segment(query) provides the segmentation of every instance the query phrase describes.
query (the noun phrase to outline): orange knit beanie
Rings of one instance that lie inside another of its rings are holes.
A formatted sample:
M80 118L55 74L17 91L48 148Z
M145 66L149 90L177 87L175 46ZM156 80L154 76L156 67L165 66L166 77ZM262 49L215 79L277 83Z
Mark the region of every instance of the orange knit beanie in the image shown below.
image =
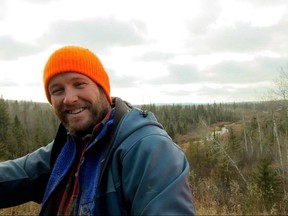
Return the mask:
M110 89L110 85L109 78L102 64L96 55L89 50L88 49L76 46L65 46L55 51L49 58L45 66L44 70L43 79L46 96L49 102L51 103L51 100L48 88L49 81L56 75L67 72L75 72L80 73L88 77L103 88L105 94L111 105Z

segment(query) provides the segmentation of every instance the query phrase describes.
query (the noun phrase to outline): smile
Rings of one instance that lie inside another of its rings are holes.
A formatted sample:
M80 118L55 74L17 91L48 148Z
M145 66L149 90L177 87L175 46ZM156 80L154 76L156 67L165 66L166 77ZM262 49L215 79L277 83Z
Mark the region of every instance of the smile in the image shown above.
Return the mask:
M78 114L85 110L85 108L78 108L80 109L70 110L66 111L66 113L71 114Z

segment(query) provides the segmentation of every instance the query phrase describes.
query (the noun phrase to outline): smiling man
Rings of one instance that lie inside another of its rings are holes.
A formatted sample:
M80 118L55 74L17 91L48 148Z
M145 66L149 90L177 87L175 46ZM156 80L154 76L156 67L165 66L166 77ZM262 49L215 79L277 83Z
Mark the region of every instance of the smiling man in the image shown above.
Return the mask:
M67 73L57 75L51 79L48 86L48 90L50 95L51 103L53 107L56 114L68 131L80 137L85 135L91 132L94 126L104 118L107 113L111 110L111 105L107 99L101 87L98 87L96 83L88 77L78 73L67 72Z
M53 142L21 158L0 163L0 208L8 207L31 201L42 203L41 215L194 215L195 213L191 192L188 181L189 173L189 165L182 150L171 139L152 113L133 107L119 98L111 98L109 77L97 56L88 49L75 46L66 46L55 51L50 57L45 65L43 78L45 91L48 100L61 122L57 133Z

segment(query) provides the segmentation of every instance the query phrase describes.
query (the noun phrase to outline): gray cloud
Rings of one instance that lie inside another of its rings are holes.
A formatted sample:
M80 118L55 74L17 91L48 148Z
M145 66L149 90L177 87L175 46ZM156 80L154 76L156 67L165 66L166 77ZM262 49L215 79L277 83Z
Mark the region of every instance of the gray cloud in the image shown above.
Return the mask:
M230 102L243 101L247 101L256 100L257 98L256 93L258 89L259 91L259 86L255 85L251 85L248 87L237 87L234 85L222 85L224 86L220 88L214 87L209 86L211 85L203 85L197 92L198 95L203 97L214 98L216 103L217 102L222 102L218 100L220 100L220 97L222 101Z
M286 43L288 32L288 13L284 19L276 25L273 26L267 29L266 33L269 34L270 34L270 40L267 46L271 50L276 52L281 53L286 55L288 48L288 44Z
M201 0L199 10L203 12L196 18L192 20L187 23L187 27L190 32L192 37L196 35L200 36L207 31L210 26L211 25L215 23L221 12L221 5L219 1L217 0L212 0L214 1L208 0Z
M113 46L126 46L143 44L147 42L144 37L145 35L145 25L140 22L123 22L112 19L91 19L93 20L70 21L64 21L54 22L46 33L39 37L36 43L32 44L21 42L8 35L4 35L0 36L0 59L5 60L12 60L24 56L31 55L46 49L49 46L53 44L73 44L86 46L92 49L96 47L98 51L105 50Z
M277 72L281 66L287 65L287 58L276 58L262 57L258 57L250 61L224 61L216 65L212 66L204 70L202 75L206 76L204 80L215 83L237 83L268 82L272 80L277 76Z
M269 35L263 34L263 30L266 34L266 31L260 28L254 28L246 24L238 23L236 27L232 27L228 29L221 29L221 32L213 32L213 37L210 38L208 45L211 48L218 51L230 51L243 52L247 53L248 52L255 51L262 48L266 45L269 40Z
M165 61L173 59L175 56L175 54L173 53L169 53L157 51L149 51L147 52L141 56L136 57L133 59L147 62L154 61Z
M188 40L187 45L190 47L193 54L209 54L217 52L233 52L252 53L261 50L265 50L270 43L272 38L272 34L269 28L258 28L252 27L248 24L243 23L239 23L234 26L211 30L204 35L200 37L194 38Z
M181 97L185 98L188 103L187 98L187 97L191 97L190 98L189 102L193 103L197 103L197 100L195 100L195 97L200 98L198 97L204 98L202 99L208 98L209 102L209 103L213 103L213 98L215 103L216 102L231 102L250 101L254 101L261 100L261 99L258 93L259 93L259 88L263 87L263 85L251 84L245 87L246 86L241 86L237 85L237 86L230 84L224 84L220 87L215 87L208 84L202 84L200 88L197 90L177 90L177 88L176 87L173 91L169 90L162 90L161 92L166 95L173 97L181 98ZM265 87L268 88L268 86Z
M170 89L170 91L166 90L162 90L161 92L168 95L173 96L181 97L182 96L188 96L192 95L193 92L192 91L182 90L177 90L179 91L175 90L171 91Z
M203 78L200 72L194 65L188 65L190 64L184 65L171 64L167 67L168 71L168 74L163 77L159 78L159 77L154 79L149 82L149 84L156 85L176 84L184 84L195 83L203 80Z
M229 84L233 85L238 83L239 84L246 84L266 82L271 82L277 77L277 73L281 67L287 66L288 61L285 57L279 58L263 57L259 56L249 61L241 61L229 60L223 61L215 65L213 65L202 70L197 69L194 65L189 64L183 65L172 64L167 67L169 73L163 77L151 80L150 84L155 85L178 84L208 83L221 84Z
M108 68L107 71L107 72L109 75L111 86L114 88L122 88L137 87L139 84L139 78L134 77L132 76L122 75L120 76L116 74L114 70Z
M286 53L288 48L288 44L285 43L288 32L288 9L286 13L283 17L281 21L276 24L271 26L259 27L252 26L251 23L236 23L232 26L227 27L227 26L215 29L216 28L209 28L209 24L204 22L205 23L196 24L193 22L189 23L189 27L190 35L187 41L187 47L191 47L191 53L196 54L209 54L219 52L229 52L248 53L252 53L269 50L275 52ZM200 34L196 35L196 33L199 29Z
M201 74L195 66L191 65L179 65L173 64L168 67L169 72L170 70L170 75L168 76L167 77L166 81L164 77L163 82L164 83L173 83L182 84L193 83L201 80L202 79Z
M113 46L126 46L137 45L146 43L145 37L145 25L142 23L137 21L125 22L117 20L110 18L108 19L101 18L97 19L93 19L74 21L68 21L64 20L53 23L50 27L46 34L39 38L39 43L44 44L64 43L65 44L77 44L85 46L94 47L98 50L104 50Z
M261 100L260 96L258 95L259 91L260 85L252 84L247 87L244 87L232 85L224 85L220 88L211 86L212 85L203 84L197 91L193 90L189 91L185 90L179 90L175 89L174 91L162 91L164 94L179 98L183 97L187 98L187 96L191 98L189 102L196 103L194 102L198 103L195 100L195 96L199 98L200 97L204 99L205 102L205 98L209 98L209 103L213 103L213 98L216 103L223 102L231 102L250 101L254 101Z
M6 35L2 35L1 37L0 35L0 48L1 46L0 53L0 60L13 60L18 58L22 56L26 56L34 54L40 51L40 48L34 45L28 44L21 42L18 41L11 37Z

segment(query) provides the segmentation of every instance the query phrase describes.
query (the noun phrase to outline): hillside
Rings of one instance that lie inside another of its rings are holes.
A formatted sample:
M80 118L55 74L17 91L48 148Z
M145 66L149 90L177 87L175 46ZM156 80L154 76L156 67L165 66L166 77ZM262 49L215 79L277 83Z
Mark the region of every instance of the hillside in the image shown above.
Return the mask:
M283 101L270 101L268 102L192 105L157 105L153 104L139 106L143 109L152 111L178 145L182 147L189 161L191 170L190 181L194 196L196 209L198 214L250 214L254 215L261 214L288 214L287 192L288 141L288 122L287 109ZM55 117L49 105L30 102L9 101L1 99L0 104L0 132L1 144L0 156L2 160L18 157L32 150L48 143L53 138L59 122ZM23 214L27 211L36 211L40 206L28 204L20 207L8 209L16 214Z

